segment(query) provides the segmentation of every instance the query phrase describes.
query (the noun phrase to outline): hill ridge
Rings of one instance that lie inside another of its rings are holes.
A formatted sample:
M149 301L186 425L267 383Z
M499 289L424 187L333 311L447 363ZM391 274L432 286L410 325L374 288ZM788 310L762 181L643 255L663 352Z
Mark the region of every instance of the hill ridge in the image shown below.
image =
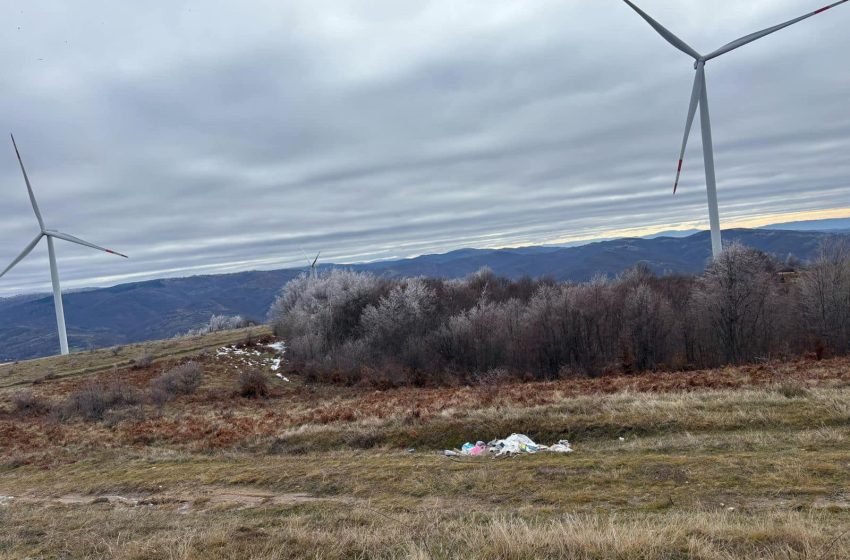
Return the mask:
M267 271L252 271L139 281L103 288L79 290L64 295L70 345L77 350L167 338L184 333L206 322L212 314L240 315L260 322L284 283L304 272L299 268ZM686 237L622 238L566 247L538 246L498 249L465 249L398 260L346 265L321 264L320 271L336 267L390 276L431 276L454 278L466 276L486 266L498 275L516 278L523 276L548 277L562 281L586 281L599 274L612 276L638 264L644 264L657 274L695 274L701 272L710 257L709 232L699 232ZM58 346L52 296L35 294L0 299L0 363L54 354ZM738 241L771 254L783 261L790 254L803 261L811 258L825 237L847 234L807 231L753 229L724 230L724 241Z

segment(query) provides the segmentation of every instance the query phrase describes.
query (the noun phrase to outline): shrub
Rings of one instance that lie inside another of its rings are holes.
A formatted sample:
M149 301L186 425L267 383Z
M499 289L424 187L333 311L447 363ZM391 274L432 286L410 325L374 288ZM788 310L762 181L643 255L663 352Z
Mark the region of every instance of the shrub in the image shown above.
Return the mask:
M76 392L70 395L64 403L57 411L59 419L63 420L78 417L90 421L97 421L103 419L104 415L108 410L123 407L136 405L142 402L141 396L135 388L120 381L115 381L107 385L99 383L89 383Z
M203 369L201 365L196 362L188 362L172 368L153 380L150 386L150 395L155 404L162 405L179 395L184 395L193 394L201 384L203 375Z
M238 392L240 396L248 398L264 398L268 396L269 392L266 376L260 371L256 369L252 369L240 373L238 380Z
M139 355L136 359L132 360L132 369L145 369L151 366L153 362L153 356L146 351Z
M139 390L129 383L119 380L114 380L106 385L106 399L108 408L114 408L126 406L134 406L143 402L143 397Z
M62 419L69 419L76 416L79 416L87 420L100 420L107 409L105 391L102 385L96 384L91 384L86 386L69 396L61 410L61 415Z
M45 413L49 410L49 406L43 398L35 395L30 391L22 391L14 394L11 398L14 413L18 415L25 416L37 415Z

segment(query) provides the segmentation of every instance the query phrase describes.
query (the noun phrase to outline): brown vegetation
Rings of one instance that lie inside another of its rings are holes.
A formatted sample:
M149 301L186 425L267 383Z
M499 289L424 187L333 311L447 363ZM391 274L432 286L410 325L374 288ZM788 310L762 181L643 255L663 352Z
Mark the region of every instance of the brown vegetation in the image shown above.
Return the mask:
M545 280L508 280L484 271L460 281L418 278L397 280L340 270L316 278L304 276L288 283L269 313L276 333L287 341L289 371L303 373L310 381L348 385L364 384L380 389L403 386L430 386L474 383L494 371L516 380L543 379L666 370L682 371L811 355L821 358L850 351L850 253L845 246L825 245L821 258L793 278L778 273L779 265L766 254L733 244L698 277L654 277L644 266L632 270L613 280L599 279L583 284L559 284Z
M179 395L189 395L194 393L202 383L203 369L199 362L191 361L174 367L152 380L150 387L150 393L151 399L159 405L161 405Z
M266 378L266 374L256 369L251 369L240 373L238 380L238 392L240 396L248 398L263 398L268 397L269 393L268 384Z
M579 288L595 304L609 306L631 345L594 346L594 352L607 352L614 365L598 362L599 370L566 359L556 340L539 341L554 375L499 365L497 341L511 343L503 326L560 325L557 305L574 287L486 280L472 290L444 284L439 305L454 306L466 318L450 326L469 337L458 339L464 357L486 366L461 374L451 367L426 370L428 358L403 335L418 330L434 310L405 302L408 285L371 301L356 285L347 286L356 297L323 294L335 304L301 317L309 322L326 322L349 337L300 340L298 352L314 352L310 362L287 373L290 381L274 377L268 366L277 353L267 335L211 334L207 340L167 341L146 346L156 359L145 369L131 369L126 356L137 356L140 348L14 365L11 387L0 388L0 558L840 559L850 556L850 359L839 355L838 339L823 339L823 352L710 369L664 370L668 348L652 342L662 335L682 343L673 327L677 308L656 295L709 293L729 279L652 279L637 272L617 282ZM576 451L569 455L449 459L437 453L466 442L521 432L545 443L569 438ZM396 354L393 360L365 360L355 369L362 351L373 357L374 341L359 345L365 327L380 334ZM741 326L771 349L784 323ZM708 357L707 337L692 330L689 344ZM756 289L738 295L759 308L764 291ZM704 320L722 321L730 308L719 305ZM718 347L737 353L734 330ZM770 298L787 296L766 274ZM229 351L210 351L211 339L231 346ZM501 323L512 308L522 321ZM389 324L380 308L403 320ZM484 279L482 274L459 285L469 287Z
M18 414L19 391L0 393L0 496L4 530L0 536L0 558L68 556L114 558L350 558L567 558L840 559L850 552L850 541L841 534L850 520L850 499L841 489L847 485L850 361L844 358L770 363L691 372L670 372L517 383L495 371L470 386L375 390L368 388L286 383L271 377L268 399L244 399L232 390L246 364L241 355L212 353L194 360L204 371L199 388L190 394L177 394L160 408L145 404L108 409L101 420L87 421L80 414L58 423L50 413ZM58 405L90 390L107 402L111 382L142 392L164 376L189 369L184 361L154 363L149 370L124 370L80 378L60 378L34 386L28 399ZM434 451L475 439L506 435L521 430L544 442L569 437L577 451L572 455L450 461ZM244 351L264 353L263 345L243 347Z

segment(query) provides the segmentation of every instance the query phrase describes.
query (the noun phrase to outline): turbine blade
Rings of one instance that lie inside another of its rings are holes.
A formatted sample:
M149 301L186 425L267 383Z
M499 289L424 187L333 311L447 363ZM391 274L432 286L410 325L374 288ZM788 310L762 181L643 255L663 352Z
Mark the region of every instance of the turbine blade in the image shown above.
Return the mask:
M39 233L26 247L19 256L14 259L10 265L5 268L1 273L0 271L0 277L4 276L8 272L18 264L22 260L29 255L45 234Z
M676 193L682 169L684 156L697 109L701 95L703 82L705 78L703 64L699 64L696 73L688 113L684 135L678 165L676 177L673 190L674 195Z
M60 232L52 230L46 230L45 234L51 237L64 240L91 248L126 258L130 258L128 256L117 252L91 243L76 237Z
M311 263L311 260L307 254L304 250L303 247L299 247L299 249L301 252L305 260L308 264Z
M32 207L37 218L40 228L44 231L44 222L38 206L29 180L20 154L13 135L10 134L16 154L27 188Z
M699 59L701 55L694 49L640 9L634 3L629 0L623 0L627 4L636 12L668 42L675 47L695 59Z
M804 20L824 12L839 5L847 2L849 0L841 0L799 17L778 25L753 33L731 42L718 49L705 57L706 60L710 60L778 31Z
M316 264L321 253L320 251L316 256L314 260L312 262L311 267L315 267Z

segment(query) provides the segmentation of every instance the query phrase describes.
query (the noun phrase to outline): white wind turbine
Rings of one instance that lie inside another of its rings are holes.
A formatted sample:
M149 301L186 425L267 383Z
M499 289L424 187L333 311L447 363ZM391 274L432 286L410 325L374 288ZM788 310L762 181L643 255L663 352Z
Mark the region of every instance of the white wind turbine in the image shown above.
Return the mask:
M39 209L23 163L13 136L12 137L13 144L27 188L31 204L38 222L40 229L39 233L12 262L7 268L0 273L0 277L5 275L31 252L43 238L47 237L47 243L54 299L61 353L66 356L69 352L61 290L55 255L53 239L60 239L123 257L128 259L126 255L98 246L73 236L54 230L46 228Z
M309 257L305 254L305 258L309 264L311 278L315 279L317 276L317 262L321 253L320 251L312 261L311 261Z
M706 55L702 55L657 22L629 0L623 0L666 40L677 49L694 58L696 74L692 92L683 141L678 164L674 190L675 194L679 182L685 151L695 115L698 105L700 112L709 216L711 232L712 253L716 258L722 251L713 149L705 73L704 67L706 62L747 44L844 3L849 0L842 0L781 24L753 33L731 42Z

